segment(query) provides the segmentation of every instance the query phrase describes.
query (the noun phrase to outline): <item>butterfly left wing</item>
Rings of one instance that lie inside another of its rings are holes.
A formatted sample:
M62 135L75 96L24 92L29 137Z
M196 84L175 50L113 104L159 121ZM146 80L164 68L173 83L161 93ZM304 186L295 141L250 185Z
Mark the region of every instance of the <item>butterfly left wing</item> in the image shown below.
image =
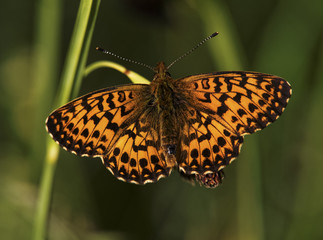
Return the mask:
M222 176L218 172L238 156L244 135L250 134L265 127L276 120L281 115L285 108L291 95L291 88L287 81L281 78L272 75L253 72L217 72L219 73L204 74L187 77L182 79L178 79L175 83L177 89L181 89L181 97L186 100L189 109L191 108L191 116L187 116L188 122L183 128L183 133L184 139L181 140L181 154L180 158L179 169L187 176L195 174L199 182L210 187L216 187L221 181Z
M68 103L64 106L52 112L46 121L46 127L52 138L66 150L82 156L100 157L104 165L119 179L128 182L143 184L150 182L155 182L161 178L169 175L171 171L172 167L167 164L159 147L159 137L156 132L157 125L153 121L153 117L148 114L156 115L154 110L147 106L151 95L149 85L145 85L135 84L109 88L90 93L74 100Z

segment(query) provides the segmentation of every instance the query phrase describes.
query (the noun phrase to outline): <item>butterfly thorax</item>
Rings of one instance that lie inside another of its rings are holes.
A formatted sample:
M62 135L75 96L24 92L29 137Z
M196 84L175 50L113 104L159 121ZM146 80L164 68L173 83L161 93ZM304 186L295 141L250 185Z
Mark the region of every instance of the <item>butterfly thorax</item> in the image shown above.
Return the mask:
M174 103L175 91L173 82L174 81L166 70L165 63L161 62L157 64L155 69L156 73L153 80L151 84L151 90L153 95L155 106L157 109L159 125L159 133L161 146L160 146L164 153L166 160L169 164L175 165L176 147L179 133L178 124L176 124L176 113Z

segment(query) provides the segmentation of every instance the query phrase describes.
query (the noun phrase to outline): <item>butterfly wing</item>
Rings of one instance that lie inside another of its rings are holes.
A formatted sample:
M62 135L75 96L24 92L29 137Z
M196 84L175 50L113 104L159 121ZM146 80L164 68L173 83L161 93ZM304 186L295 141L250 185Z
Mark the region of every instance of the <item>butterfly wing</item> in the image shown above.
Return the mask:
M122 180L141 184L151 181L156 181L161 177L166 176L170 173L170 169L158 154L158 138L155 133L156 131L150 123L143 124L144 120L142 118L147 110L147 102L149 102L150 92L149 85L135 84L109 88L90 93L74 100L61 107L50 114L46 121L46 127L52 138L66 150L82 156L100 157L108 169L117 177ZM128 155L129 161L125 160Z
M243 136L252 133L265 127L276 120L283 112L291 95L291 88L289 84L281 78L272 75L253 72L218 72L220 73L196 75L177 80L176 87L183 90L181 93L186 100L191 113L187 118L187 124L182 128L181 152L179 168L185 175L196 174L198 177L211 175L202 183L207 185L212 181L212 177L215 182L214 186L217 186L219 182L218 177L215 173L223 168L238 156L243 140Z

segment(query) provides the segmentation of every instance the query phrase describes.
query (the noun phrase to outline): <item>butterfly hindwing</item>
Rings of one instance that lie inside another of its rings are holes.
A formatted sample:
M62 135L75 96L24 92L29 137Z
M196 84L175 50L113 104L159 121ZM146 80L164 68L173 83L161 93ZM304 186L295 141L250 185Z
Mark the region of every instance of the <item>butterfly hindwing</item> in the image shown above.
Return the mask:
M166 161L165 161L160 149L160 141L156 129L153 128L152 119L145 114L142 114L137 121L131 124L124 132L108 155L101 157L106 167L119 179L128 182L143 184L150 182L156 182L161 178L169 175L172 169L172 166L168 166Z
M195 175L198 177L205 176L219 172L222 169L238 156L243 140L243 136L240 136L230 131L224 126L211 117L206 113L192 108L190 111L191 115L186 124L182 129L181 140L181 151L178 163L179 170L187 176L191 175ZM217 185L209 186L210 187L214 187ZM217 178L217 175L213 176Z

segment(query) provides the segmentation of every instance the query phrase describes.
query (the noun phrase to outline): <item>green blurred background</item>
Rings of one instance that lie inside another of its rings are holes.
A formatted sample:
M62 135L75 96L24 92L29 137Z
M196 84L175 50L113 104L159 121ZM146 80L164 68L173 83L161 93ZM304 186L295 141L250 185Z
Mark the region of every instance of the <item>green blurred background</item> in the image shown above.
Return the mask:
M124 0L114 1L102 1L89 53L88 63L108 59L119 63L151 80L153 75L151 71L140 66L120 61L96 51L95 46L101 46L122 56L152 65L161 60L168 63L192 47L198 42L215 31L220 32L218 36L172 67L171 72L174 78L195 74L227 70L250 70L274 74L285 78L293 86L293 95L285 112L279 120L261 132L246 137L241 156L232 164L225 169L226 176L222 185L213 190L191 185L183 181L176 172L155 184L139 186L118 181L103 166L99 159L85 159L61 150L55 174L48 230L48 239L123 239L212 239L265 240L323 239L323 154L322 147L323 126L323 1L319 0L238 0L216 1ZM44 124L45 118L53 109L53 100L56 95L78 8L79 1L41 1L2 1L0 12L1 23L0 90L1 131L0 136L0 239L31 239L41 174L43 169L47 135ZM82 83L81 94L105 87L130 82L125 76L111 69L99 69L88 76ZM51 10L44 16L43 9Z

